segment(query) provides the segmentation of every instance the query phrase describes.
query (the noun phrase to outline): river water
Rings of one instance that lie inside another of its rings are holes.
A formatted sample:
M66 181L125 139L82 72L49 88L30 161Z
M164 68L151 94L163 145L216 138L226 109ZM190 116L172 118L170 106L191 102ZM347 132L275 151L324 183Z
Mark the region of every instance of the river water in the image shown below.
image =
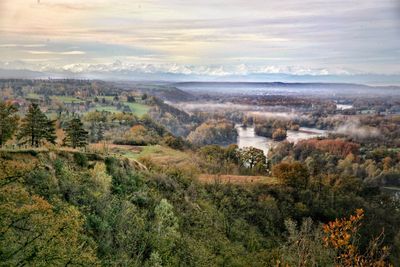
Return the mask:
M237 144L240 148L251 146L263 150L266 156L270 148L278 144L279 142L272 140L272 139L256 135L254 127L247 127L245 128L240 125L235 125L238 133L238 137ZM314 128L300 127L299 131L295 131L287 130L287 141L295 143L301 140L327 135L327 131L321 130Z

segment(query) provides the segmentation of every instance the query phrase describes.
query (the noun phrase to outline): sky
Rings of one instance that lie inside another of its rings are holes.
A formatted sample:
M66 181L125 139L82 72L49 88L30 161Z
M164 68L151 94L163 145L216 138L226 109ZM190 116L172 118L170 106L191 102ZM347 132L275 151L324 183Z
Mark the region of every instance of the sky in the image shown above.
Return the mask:
M354 77L385 77L387 83L400 81L400 1L396 0L273 0L190 0L141 0L0 0L0 69L24 69L55 73L73 73L134 74L165 73L183 75L189 79L196 76L215 77L228 77L279 74L316 77L331 76L349 78Z

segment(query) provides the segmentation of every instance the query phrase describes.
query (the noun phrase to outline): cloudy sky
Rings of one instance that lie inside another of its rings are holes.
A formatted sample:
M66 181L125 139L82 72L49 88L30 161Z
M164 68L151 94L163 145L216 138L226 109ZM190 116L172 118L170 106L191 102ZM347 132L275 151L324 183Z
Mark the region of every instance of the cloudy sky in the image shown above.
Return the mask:
M144 0L0 0L0 68L79 72L126 70L140 72L161 72L217 76L280 73L296 75L382 75L399 76L400 70L400 1L396 0L278 0L170 0L166 1Z

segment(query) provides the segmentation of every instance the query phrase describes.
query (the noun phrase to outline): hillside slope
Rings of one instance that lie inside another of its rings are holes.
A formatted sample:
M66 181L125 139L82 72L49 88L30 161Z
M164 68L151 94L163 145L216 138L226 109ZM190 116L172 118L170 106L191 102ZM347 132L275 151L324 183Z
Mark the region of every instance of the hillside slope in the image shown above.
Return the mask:
M377 223L374 218L382 218L378 215L384 207L374 210L373 205L360 196L355 200L336 192L337 203L328 202L329 194L310 199L309 191L298 191L278 185L261 183L250 186L218 183L202 184L195 176L173 167L160 173L147 171L128 159L108 157L71 151L51 150L27 150L23 151L0 151L0 261L3 266L25 265L34 266L59 266L64 265L107 266L277 266L278 262L296 266L300 260L298 253L305 253L308 260L322 266L333 264L335 252L323 245L323 232L318 223L325 222L344 215L343 206L348 212L362 206L370 219L363 226L369 229ZM394 212L381 221L390 243L398 218ZM368 230L363 236L367 243L372 231ZM317 223L312 223L311 218L301 223L305 217L310 217ZM302 224L302 230L298 232L297 224Z

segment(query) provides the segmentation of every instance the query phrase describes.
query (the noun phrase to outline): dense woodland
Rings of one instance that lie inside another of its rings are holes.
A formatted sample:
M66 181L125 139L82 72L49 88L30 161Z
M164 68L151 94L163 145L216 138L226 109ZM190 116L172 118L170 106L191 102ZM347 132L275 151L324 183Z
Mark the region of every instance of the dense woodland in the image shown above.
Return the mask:
M2 80L0 110L0 266L289 266L400 266L400 198L394 193L400 186L400 116L330 114L321 114L316 110L289 118L267 118L244 112L189 112L177 108L142 88L122 88L117 84L94 81L59 80L53 81ZM254 127L260 134L278 140L266 156L262 150L252 147L239 148L236 144L238 123ZM287 130L298 131L300 127L317 125L324 129L344 129L325 136L292 143L285 141ZM290 100L300 106L304 99ZM171 97L173 90L168 86L167 95ZM358 131L345 131L355 125ZM125 105L131 111L123 111Z

